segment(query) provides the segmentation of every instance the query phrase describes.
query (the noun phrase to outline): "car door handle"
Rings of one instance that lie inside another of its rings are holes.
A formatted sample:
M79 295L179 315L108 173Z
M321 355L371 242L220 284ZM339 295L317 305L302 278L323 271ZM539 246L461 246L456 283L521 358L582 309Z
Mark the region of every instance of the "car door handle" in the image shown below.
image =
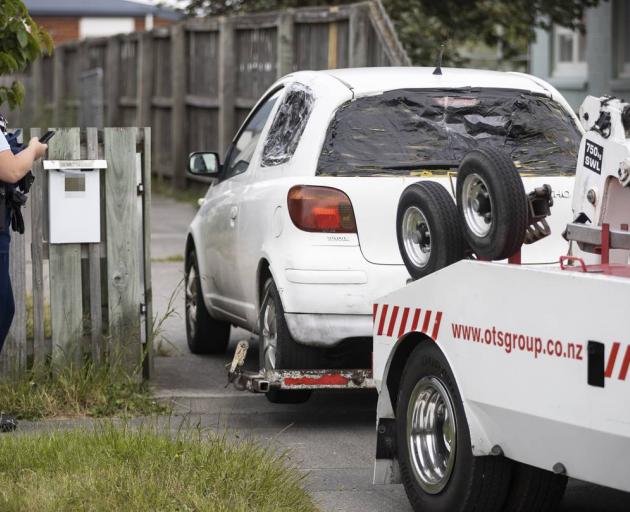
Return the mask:
M238 214L238 207L236 206L232 206L230 212L230 216L231 220L235 220L237 218Z

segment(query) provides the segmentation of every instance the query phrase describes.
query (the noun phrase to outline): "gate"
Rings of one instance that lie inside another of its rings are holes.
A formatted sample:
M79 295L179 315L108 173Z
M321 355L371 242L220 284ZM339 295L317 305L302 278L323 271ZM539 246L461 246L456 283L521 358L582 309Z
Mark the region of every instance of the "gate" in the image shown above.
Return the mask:
M116 355L130 374L142 364L144 378L150 377L152 365L152 305L150 252L151 128L107 128L103 130L68 128L59 130L49 143L47 160L105 160L108 167L100 172L100 243L49 244L49 197L48 174L41 161L36 163L32 173L36 176L27 205L25 235L12 234L10 271L16 302L16 314L0 360L0 376L16 377L35 366L50 364L57 367L70 364L80 364L87 358L99 364ZM30 137L40 137L41 129L31 129ZM66 201L73 201L66 187Z

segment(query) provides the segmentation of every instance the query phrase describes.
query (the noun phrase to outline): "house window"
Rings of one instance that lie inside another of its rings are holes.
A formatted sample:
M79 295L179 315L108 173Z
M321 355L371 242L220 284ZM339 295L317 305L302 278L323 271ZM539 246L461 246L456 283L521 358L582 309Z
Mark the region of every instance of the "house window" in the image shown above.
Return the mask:
M559 26L555 26L553 31L554 37L554 66L553 75L557 77L575 77L586 76L587 72L586 55L586 37L578 30L573 30L569 28Z
M617 53L617 67L618 75L626 78L630 76L630 32L627 30L630 22L630 2L622 0L615 2L615 17L617 24L617 29L615 33L616 37Z
M135 31L135 23L134 18L125 18L89 17L82 17L79 23L80 38L83 39L87 38L104 37L110 36L123 33L129 33Z

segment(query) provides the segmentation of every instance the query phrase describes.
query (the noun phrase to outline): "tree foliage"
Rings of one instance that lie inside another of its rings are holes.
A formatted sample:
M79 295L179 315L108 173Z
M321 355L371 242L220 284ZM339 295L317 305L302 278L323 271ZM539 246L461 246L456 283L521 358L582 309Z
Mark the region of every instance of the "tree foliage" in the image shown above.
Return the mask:
M499 59L508 61L526 53L528 43L533 41L536 27L548 28L553 24L583 29L582 21L585 9L597 6L601 0L381 0L396 26L400 39L414 64L421 65L430 65L434 63L440 45L446 44L444 64L464 65L466 61L459 50L466 46L484 44L493 48L500 48ZM272 10L285 8L352 3L354 0L190 0L185 9L188 15L215 15Z
M21 72L44 52L51 54L53 49L53 43L50 35L35 23L30 16L26 8L21 0L0 0L0 77L7 75L14 75ZM17 80L8 85L0 81L0 105L7 103L11 109L21 105L25 93L23 85Z

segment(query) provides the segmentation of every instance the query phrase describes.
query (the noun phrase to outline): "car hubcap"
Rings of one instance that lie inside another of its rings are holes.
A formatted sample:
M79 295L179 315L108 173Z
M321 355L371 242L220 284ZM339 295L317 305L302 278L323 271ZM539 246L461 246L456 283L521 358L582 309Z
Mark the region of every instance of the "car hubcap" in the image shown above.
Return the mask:
M451 475L455 459L456 447L456 424L453 406L448 392L443 384L436 377L424 377L416 385L411 395L407 412L407 418L408 446L413 470L420 485L424 491L430 494L439 493L447 484Z
M464 181L463 188L463 210L466 223L471 232L478 237L482 238L488 234L492 227L493 215L492 206L492 202L486 182L477 174L474 173L467 176Z
M197 290L197 274L194 265L189 270L186 285L186 291L185 295L186 299L186 318L191 338L194 338L196 333L198 299Z
M264 369L269 370L276 370L276 365L277 343L278 338L277 331L277 320L275 304L272 300L268 300L263 313L262 332L262 344L264 365Z
M402 222L402 233L403 243L407 256L416 267L425 267L430 259L431 251L431 235L428 223L425 216L419 208L412 206L405 211Z

